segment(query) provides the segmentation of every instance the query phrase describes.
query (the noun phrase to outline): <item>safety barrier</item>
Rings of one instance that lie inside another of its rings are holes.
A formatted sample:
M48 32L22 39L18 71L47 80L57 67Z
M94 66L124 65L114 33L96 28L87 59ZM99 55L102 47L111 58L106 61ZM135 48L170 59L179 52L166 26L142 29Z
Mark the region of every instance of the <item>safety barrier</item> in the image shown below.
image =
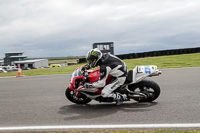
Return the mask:
M131 53L129 54L115 55L121 59L129 59L140 58L149 57L158 56L173 55L183 54L196 53L200 52L200 47L196 47L198 48L191 48L177 49L167 50L153 51L138 53Z
M83 63L87 62L86 59L87 58L80 58L78 62L79 63Z
M195 47L197 48L189 48L179 49L163 50L157 51L153 51L138 53L131 53L127 54L115 55L121 59L131 59L138 58L151 57L158 56L173 55L183 54L198 53L200 52L200 47ZM86 59L85 58L81 58L80 60L79 58L79 63L85 63L86 61Z

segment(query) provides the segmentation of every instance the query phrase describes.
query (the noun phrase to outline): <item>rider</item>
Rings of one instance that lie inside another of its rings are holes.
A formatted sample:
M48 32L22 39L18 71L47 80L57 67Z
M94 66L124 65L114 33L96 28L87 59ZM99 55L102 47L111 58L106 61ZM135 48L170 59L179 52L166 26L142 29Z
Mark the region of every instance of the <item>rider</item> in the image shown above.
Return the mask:
M102 52L96 48L91 50L87 53L86 59L89 65L90 66L85 69L88 69L93 68L97 66L100 66L100 79L97 81L91 84L86 84L86 87L89 88L99 88L104 87L101 93L101 96L104 97L111 97L115 100L117 105L119 105L124 102L123 101L127 100L127 98L126 94L121 94L117 92L112 92L121 86L122 85L123 85L126 79L127 73L127 67L125 63L122 60L115 56L107 53L106 54L102 54ZM115 78L115 79L108 84L106 86L106 80L108 76L109 75L110 75Z

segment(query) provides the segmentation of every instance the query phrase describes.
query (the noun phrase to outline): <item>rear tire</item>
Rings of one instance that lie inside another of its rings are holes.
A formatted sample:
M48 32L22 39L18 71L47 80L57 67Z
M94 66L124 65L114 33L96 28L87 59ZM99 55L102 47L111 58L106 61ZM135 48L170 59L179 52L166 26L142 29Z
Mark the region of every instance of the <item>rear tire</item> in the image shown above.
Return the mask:
M141 102L151 102L155 100L159 97L160 93L160 89L159 85L155 82L150 80L144 80L138 83L134 84L128 86L129 90L133 91L134 92L140 92L148 95L148 97L146 98L137 98L139 97L132 98L136 101Z
M74 103L79 104L85 104L89 103L92 99L91 99L80 93L77 95L79 95L77 100L76 96L76 92L75 91L68 88L67 88L65 92L65 94L68 100Z

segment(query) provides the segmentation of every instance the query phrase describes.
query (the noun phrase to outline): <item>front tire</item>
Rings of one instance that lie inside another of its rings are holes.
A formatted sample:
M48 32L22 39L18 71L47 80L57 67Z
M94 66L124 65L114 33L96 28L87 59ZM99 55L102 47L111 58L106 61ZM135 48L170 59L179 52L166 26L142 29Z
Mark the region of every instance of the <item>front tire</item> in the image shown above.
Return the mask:
M67 88L65 92L65 94L68 100L74 103L79 104L86 104L90 102L91 100L91 99L80 93L77 95L79 95L77 99L76 96L76 92L75 91L68 88Z
M129 90L130 90L134 92L139 92L147 95L147 98L140 98L136 97L132 98L136 101L141 102L151 102L155 100L159 97L160 93L160 89L159 85L155 82L150 80L144 80L138 83L134 84L128 86Z

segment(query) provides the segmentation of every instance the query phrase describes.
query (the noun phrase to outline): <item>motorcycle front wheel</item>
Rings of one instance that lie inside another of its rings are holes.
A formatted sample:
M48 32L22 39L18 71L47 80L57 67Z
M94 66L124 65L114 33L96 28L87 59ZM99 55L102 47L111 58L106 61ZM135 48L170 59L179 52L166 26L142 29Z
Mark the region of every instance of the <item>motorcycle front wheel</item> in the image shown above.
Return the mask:
M144 80L138 83L134 84L128 86L129 90L133 91L134 92L142 93L146 95L148 96L145 98L133 97L134 100L140 102L151 102L155 100L159 97L160 93L160 89L159 85L155 82L150 80Z
M68 88L67 88L65 92L65 94L68 100L74 103L79 104L85 104L89 103L92 99L91 99L80 93L78 95L78 99L76 96L76 92L75 91Z

